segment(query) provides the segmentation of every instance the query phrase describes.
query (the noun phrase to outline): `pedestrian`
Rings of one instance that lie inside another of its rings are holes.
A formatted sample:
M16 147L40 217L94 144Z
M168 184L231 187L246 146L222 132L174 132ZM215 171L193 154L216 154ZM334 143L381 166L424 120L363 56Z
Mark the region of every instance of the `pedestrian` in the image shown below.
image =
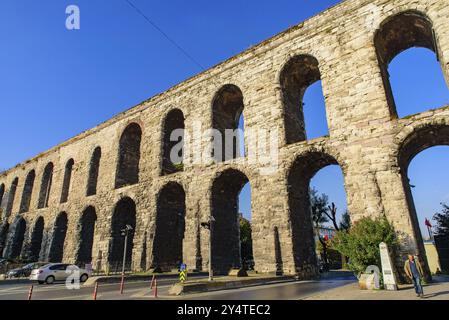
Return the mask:
M409 254L404 266L404 269L406 274L412 281L414 285L415 290L417 297L419 297L423 298L424 294L421 280L423 276L423 270L421 265L418 259L416 259L414 255Z

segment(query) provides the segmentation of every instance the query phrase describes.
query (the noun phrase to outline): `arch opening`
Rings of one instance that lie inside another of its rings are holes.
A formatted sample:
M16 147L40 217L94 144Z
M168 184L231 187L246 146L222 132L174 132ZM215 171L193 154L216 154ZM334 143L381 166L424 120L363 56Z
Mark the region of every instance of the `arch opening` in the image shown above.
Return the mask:
M0 184L0 211L2 211L3 207L3 198L5 194L5 184L1 183L3 184ZM0 212L0 218L2 218L2 214L1 213L3 212Z
M64 245L67 231L68 223L67 213L63 212L57 216L54 226L52 237L51 248L49 254L49 261L57 263L62 262L64 253Z
M18 184L19 181L17 177L16 177L11 184L11 186L8 195L7 202L5 210L5 218L7 218L11 215L13 208L14 202Z
M185 131L184 115L182 111L178 109L174 109L169 112L166 117L163 124L162 141L162 175L166 175L181 171L183 171L184 142L184 129Z
M21 201L19 213L24 213L29 211L32 194L35 178L35 170L31 170L28 174L26 178Z
M412 224L413 232L413 237L415 238L416 244L415 252L422 258L423 266L428 275L430 275L430 271L428 268L428 263L424 246L423 237L420 227L420 222L412 190L416 187L410 178L409 173L409 169L410 165L417 155L431 148L436 147L449 146L449 126L445 125L428 125L420 127L414 131L404 140L399 149L398 156L398 162L400 169L404 191L405 193L408 209L408 213ZM401 253L404 255L407 253Z
M69 194L70 190L72 174L73 169L74 161L75 160L71 159L66 163L64 176L62 189L60 203L64 203L68 201Z
M9 228L9 223L7 222L5 222L0 225L0 257L1 257L5 256L3 255L7 239Z
M243 134L242 130L239 130L239 123L243 123L243 115L244 105L243 94L239 87L229 84L222 87L216 94L213 100L212 107L212 125L216 133L213 138L213 148L212 157L217 162L221 162L241 157L240 149L241 150L240 144L243 139Z
M394 69L389 69L393 59L400 55L404 57L404 51L412 52L407 50L413 48L424 48L433 52L436 61L440 61L440 54L435 34L431 20L424 14L417 11L407 11L388 18L380 27L376 32L374 39L374 44L376 49L379 65L389 107L391 116L396 119L399 116L403 117L412 114L407 109L398 113L396 97L393 91L392 84L390 77L390 71L397 71ZM434 83L435 79L441 78L441 74L433 74L430 80ZM444 68L440 63L439 70L443 73L443 77L447 77L444 72ZM426 57L421 56L420 64L425 63ZM429 93L419 90L423 93L424 97L429 96ZM421 106L420 111L426 110ZM445 92L448 89L446 84ZM417 53L416 49L412 50ZM428 105L423 107L429 108ZM433 106L432 109L438 106Z
M97 222L97 217L95 207L90 206L84 210L80 219L78 229L79 227L79 245L76 258L76 264L82 266L86 264L90 264L92 261L92 251L94 239L96 220Z
M185 216L186 212L185 197L185 193L183 187L177 183L171 182L162 188L158 196L157 202L156 225L153 247L153 268L158 268L164 271L169 271L172 269L178 268L183 261L183 243L185 227Z
M287 144L292 144L328 134L325 105L321 84L321 74L319 68L319 62L315 57L308 55L299 55L290 59L283 68L280 75L280 83L281 87L284 116L285 136ZM312 92L311 96L306 96L306 92ZM306 133L306 126L309 131ZM318 119L321 123L316 123ZM309 102L311 106L308 106Z
M0 211L3 207L3 200L5 192L5 186L4 184L0 184Z
M101 156L101 148L97 146L94 151L91 158L89 170L88 182L87 187L86 196L91 196L96 194L97 192L97 188L99 172Z
M28 259L30 262L34 262L39 261L42 244L43 237L44 231L44 226L45 226L43 217L39 217L36 221L31 235L31 239L30 243Z
M340 166L331 164L317 171L310 182L310 192L312 215L314 227L315 242L318 246L316 251L319 263L322 267L324 271L331 270L342 269L344 257L338 252L330 247L326 239L332 239L337 231L350 229L351 221L349 212L347 208L347 203L345 187L344 176Z
M445 106L449 106L449 91L445 81L442 69L440 64L435 58L435 53L427 48L411 48L396 56L388 66L389 79L398 118L402 118Z
M126 252L126 270L131 270L132 262L132 257L134 242L134 238L136 226L136 206L133 200L129 198L124 198L117 203L111 221L111 245L109 250L108 261L110 266L110 270L120 271L121 270L124 251L125 238L122 232L128 224L133 229L129 232L128 236Z
M116 189L129 185L135 184L139 182L139 173L140 151L141 139L142 131L140 127L137 123L132 123L125 129L120 139L119 146L119 150L117 167L115 185Z
M21 255L24 241L26 229L26 223L25 219L21 218L16 221L16 222L12 231L13 233L11 241L12 241L11 246L9 257L11 259L15 259L20 257Z
M239 195L243 188L249 181L245 174L235 169L228 169L220 174L213 182L211 193L212 197L211 201L212 215L215 219L212 240L212 267L215 274L227 275L230 270L234 268L239 268L242 266L241 255L240 230Z
M416 212L417 222L416 232L421 234L428 260L429 271L433 274L438 273L438 270L443 272L449 269L449 262L444 257L444 244L448 241L446 229L444 227L444 218L447 214L447 207L449 204L449 173L447 169L447 164L449 160L449 145L437 145L423 150L414 157L410 161L407 173L407 180L410 186L411 195L410 199ZM438 253L436 256L428 249L433 247L434 244ZM431 224L431 226L426 225L428 220Z
M39 195L38 204L38 209L44 208L48 207L50 193L51 191L52 182L53 178L53 163L49 162L51 163L48 163L44 170L44 172L42 178L41 186Z
M242 267L248 270L255 270L255 264L253 250L253 245L252 230L253 224L251 202L251 197L252 193L251 186L248 181L242 188L238 196L239 233L240 239L240 245L241 261Z
M294 257L296 270L300 277L307 279L312 278L318 274L317 258L315 241L314 224L311 208L311 180L320 170L331 165L339 165L335 158L327 154L319 152L311 152L297 158L290 169L287 179L289 212L292 231Z

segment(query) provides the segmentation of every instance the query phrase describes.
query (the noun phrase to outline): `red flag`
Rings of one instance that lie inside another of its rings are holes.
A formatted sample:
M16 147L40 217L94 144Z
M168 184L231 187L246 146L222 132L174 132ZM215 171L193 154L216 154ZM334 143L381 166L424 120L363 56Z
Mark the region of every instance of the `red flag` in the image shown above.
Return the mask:
M324 241L327 241L325 242L329 241L329 236L327 235L324 236Z
M426 218L425 221L425 225L430 228L432 228L432 226L429 220Z

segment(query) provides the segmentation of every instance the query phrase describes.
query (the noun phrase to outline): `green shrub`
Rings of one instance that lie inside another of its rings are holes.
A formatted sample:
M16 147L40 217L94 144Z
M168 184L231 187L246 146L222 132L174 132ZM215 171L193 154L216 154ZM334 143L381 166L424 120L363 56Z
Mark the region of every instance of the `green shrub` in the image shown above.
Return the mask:
M369 265L375 265L381 268L379 245L381 242L385 242L393 254L397 246L397 240L394 229L384 215L375 219L369 218L363 218L354 223L348 231L338 231L332 241L331 246L345 256L349 258L348 264L348 268L358 273L364 272Z

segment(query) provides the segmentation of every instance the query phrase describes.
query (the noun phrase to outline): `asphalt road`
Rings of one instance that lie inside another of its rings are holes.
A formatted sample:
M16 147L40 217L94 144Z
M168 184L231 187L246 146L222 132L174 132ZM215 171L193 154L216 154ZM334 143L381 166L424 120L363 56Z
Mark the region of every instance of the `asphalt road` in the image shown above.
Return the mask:
M291 282L251 287L247 288L228 290L191 295L177 298L177 299L216 300L278 300L292 299L294 300L303 299L327 290L348 284L356 280L349 276L334 277L317 281ZM4 284L0 285L0 300L26 300L28 296L28 292L32 283L34 286L32 300L92 300L94 287L82 287L76 290L68 290L64 283L58 283L51 285L39 285L30 281L29 283L11 284ZM100 283L97 295L97 300L152 300L154 292L150 289L150 285L148 281L126 282L123 295L120 294L120 284L116 283L112 284ZM168 289L178 280L174 279L160 279L158 282L158 299L173 299L173 297L168 297Z
M187 300L270 300L300 300L337 287L349 284L355 281L351 279L334 279L330 280L313 281L293 282L268 285L232 290L228 290L217 292L213 292L205 294L191 295L183 298Z

